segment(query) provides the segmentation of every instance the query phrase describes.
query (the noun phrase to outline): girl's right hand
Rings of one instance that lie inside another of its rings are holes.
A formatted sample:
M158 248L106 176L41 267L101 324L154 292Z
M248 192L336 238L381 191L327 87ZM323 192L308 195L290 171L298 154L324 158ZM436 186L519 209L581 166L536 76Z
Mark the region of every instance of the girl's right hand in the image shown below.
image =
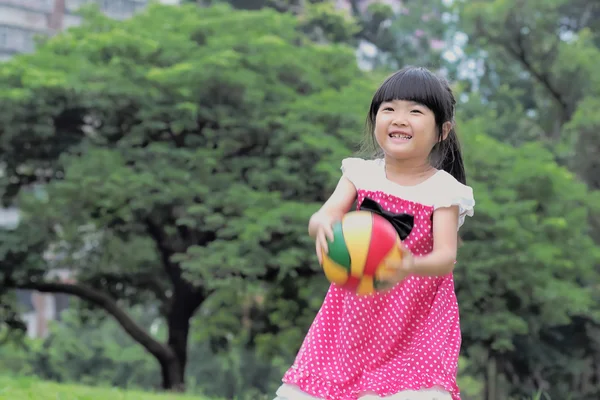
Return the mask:
M328 245L327 241L333 241L334 237L332 226L337 219L327 215L320 215L315 217L314 223L316 228L316 252L318 259L319 263L322 264L322 253L328 254Z
M334 239L332 224L336 221L341 220L345 214L349 211L357 196L357 192L355 186L346 176L342 176L339 181L333 193L320 209L320 210L313 214L309 222L308 232L310 236L316 239L316 251L319 262L322 266L322 253L328 254L328 249L327 238L331 241Z

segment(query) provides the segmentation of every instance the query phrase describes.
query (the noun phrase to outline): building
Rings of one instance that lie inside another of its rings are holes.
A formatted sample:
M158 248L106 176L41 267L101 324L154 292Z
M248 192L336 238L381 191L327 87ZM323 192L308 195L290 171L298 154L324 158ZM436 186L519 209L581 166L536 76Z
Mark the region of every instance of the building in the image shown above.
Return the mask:
M9 59L15 54L32 52L35 47L35 36L40 35L49 35L80 23L80 18L75 12L83 5L89 3L97 3L102 11L109 17L117 19L127 19L148 5L149 0L0 0L0 61ZM180 0L162 0L161 2L167 4L178 4Z

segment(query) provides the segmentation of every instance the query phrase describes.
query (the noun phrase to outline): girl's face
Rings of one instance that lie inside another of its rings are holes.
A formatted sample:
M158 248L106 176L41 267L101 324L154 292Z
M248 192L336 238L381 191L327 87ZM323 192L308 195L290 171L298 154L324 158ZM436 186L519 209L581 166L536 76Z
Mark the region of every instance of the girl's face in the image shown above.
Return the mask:
M432 149L438 141L438 132L434 114L430 109L423 105L415 102L403 100L395 100L382 103L377 111L374 132L375 138L385 155L397 159L422 159L427 162Z

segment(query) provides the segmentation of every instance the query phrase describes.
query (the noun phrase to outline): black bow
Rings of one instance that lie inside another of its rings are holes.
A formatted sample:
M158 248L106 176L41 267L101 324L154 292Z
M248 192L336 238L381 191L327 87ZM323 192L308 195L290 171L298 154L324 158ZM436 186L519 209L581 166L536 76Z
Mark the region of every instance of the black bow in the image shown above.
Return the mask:
M412 230L414 225L414 216L406 213L396 214L383 209L380 204L370 198L365 197L359 208L362 211L369 211L380 215L391 223L397 232L401 240L403 240L408 237Z

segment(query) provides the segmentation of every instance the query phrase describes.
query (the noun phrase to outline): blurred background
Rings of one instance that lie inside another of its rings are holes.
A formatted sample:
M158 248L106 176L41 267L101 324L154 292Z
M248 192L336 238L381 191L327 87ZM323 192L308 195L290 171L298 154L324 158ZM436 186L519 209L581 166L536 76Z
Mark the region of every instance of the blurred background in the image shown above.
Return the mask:
M464 400L549 399L591 400L600 398L600 192L600 2L589 0L207 0L203 1L83 0L0 0L0 386L0 399L168 399L215 399L270 400L293 359L328 287L305 229L309 217L329 195L338 179L341 159L355 154L372 94L384 77L404 65L423 65L450 79L457 96L457 126L466 161L468 184L475 188L476 212L460 231L463 241L455 274L463 333L459 380Z

